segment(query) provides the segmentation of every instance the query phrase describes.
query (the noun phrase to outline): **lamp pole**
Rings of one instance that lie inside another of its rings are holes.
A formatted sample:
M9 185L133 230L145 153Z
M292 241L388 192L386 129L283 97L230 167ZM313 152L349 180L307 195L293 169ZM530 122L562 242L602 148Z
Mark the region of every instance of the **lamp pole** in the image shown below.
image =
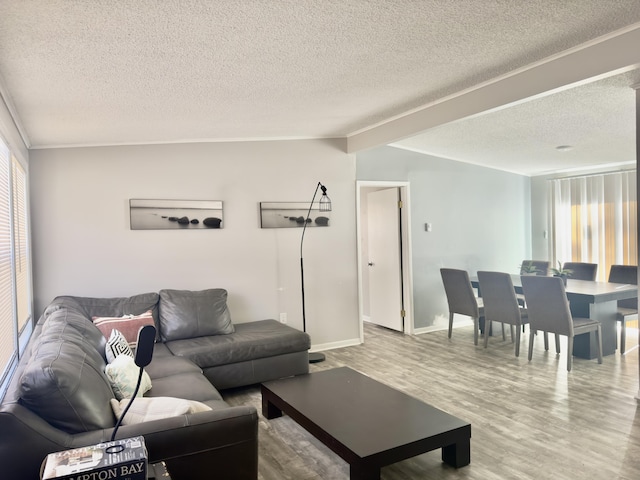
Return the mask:
M303 330L306 334L306 323L305 300L304 277L304 271L303 248L304 237L307 225L310 221L309 217L317 194L318 190L322 188L322 195L320 203L320 211L331 211L331 202L326 193L326 187L320 182L318 182L306 216L304 222L300 245L300 261L301 283L302 312L303 326ZM316 363L326 360L324 354L317 352L311 352L309 355L309 363Z

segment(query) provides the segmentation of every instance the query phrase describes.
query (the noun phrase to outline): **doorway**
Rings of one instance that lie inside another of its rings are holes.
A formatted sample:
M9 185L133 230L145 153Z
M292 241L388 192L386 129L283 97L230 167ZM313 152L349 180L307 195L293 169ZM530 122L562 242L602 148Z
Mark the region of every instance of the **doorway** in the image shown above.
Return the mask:
M409 190L409 182L358 181L357 186L358 260L358 273L360 328L360 340L364 343L364 322L369 322L405 333L413 333L413 304L411 278L411 268Z

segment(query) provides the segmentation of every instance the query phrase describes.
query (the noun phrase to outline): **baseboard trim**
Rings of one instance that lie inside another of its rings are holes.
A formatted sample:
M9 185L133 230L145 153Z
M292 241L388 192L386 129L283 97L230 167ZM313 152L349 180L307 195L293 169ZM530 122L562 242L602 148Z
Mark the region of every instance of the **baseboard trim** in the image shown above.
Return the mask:
M434 325L426 327L415 328L413 334L422 334L435 332L439 331L448 330L448 325ZM473 326L473 320L456 320L453 325L453 329L461 327Z
M435 326L431 326L429 327L423 327L414 329L414 334L417 335L429 333L438 331L445 330L448 328L446 327Z
M341 348L360 345L361 343L360 338L353 338L355 339L350 339L342 341L323 344L316 344L311 346L310 352L314 352L323 351Z

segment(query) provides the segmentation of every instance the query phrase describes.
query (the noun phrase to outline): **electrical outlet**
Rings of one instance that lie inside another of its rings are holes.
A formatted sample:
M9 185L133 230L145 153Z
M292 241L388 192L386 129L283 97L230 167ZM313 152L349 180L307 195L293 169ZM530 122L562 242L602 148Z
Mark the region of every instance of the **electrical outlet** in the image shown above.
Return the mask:
M287 314L285 313L280 313L280 322L284 324L288 323L287 322Z

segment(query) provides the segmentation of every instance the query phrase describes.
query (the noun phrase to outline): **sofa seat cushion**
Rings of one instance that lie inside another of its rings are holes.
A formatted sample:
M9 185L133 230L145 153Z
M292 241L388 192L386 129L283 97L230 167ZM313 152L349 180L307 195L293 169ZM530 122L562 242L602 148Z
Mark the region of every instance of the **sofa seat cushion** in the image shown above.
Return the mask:
M218 335L171 341L165 344L175 355L187 358L202 368L230 364L295 352L304 351L310 349L310 339L307 334L298 330L270 319L260 321L236 324L235 333L228 335Z
M211 401L216 401L223 402L221 395L206 378L202 373L190 372L192 373L183 373L156 378L152 379L152 389L144 396L149 397L175 397L207 403Z
M164 357L168 356L172 358L173 354L164 343L160 342L156 342L154 345L153 356L152 361L157 358L160 357Z
M191 373L202 374L202 369L189 360L185 358L175 356L171 354L167 355L157 355L154 349L154 355L150 364L145 367L145 370L149 375L152 381L158 378L166 377L186 373Z
M111 407L117 419L126 411L126 415L122 418L122 425L127 425L173 417L181 415L209 411L213 409L204 403L173 397L145 397L137 399L131 403L129 399L123 399L119 401L115 399L111 399Z

